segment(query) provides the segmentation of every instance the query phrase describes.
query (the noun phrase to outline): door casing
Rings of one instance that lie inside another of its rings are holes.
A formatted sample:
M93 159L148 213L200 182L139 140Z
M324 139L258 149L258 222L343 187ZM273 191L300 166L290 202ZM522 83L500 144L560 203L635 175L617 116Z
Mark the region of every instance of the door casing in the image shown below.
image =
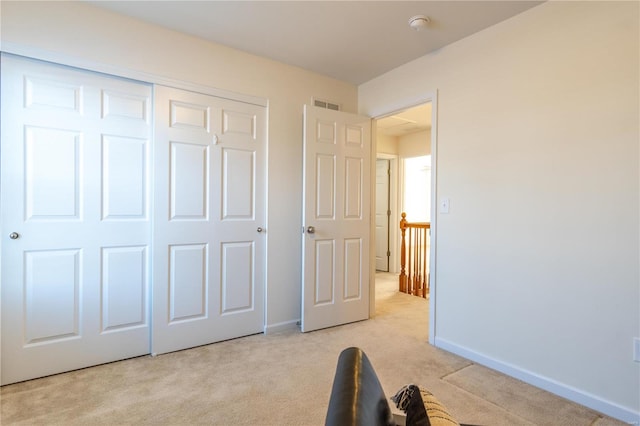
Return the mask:
M372 126L372 153L377 153L377 144L375 128L376 120L393 115L419 105L431 102L432 106L431 117L432 126L431 131L431 154L432 158L431 177L431 241L430 264L430 286L429 309L429 327L428 340L431 345L435 345L436 329L437 271L437 202L438 197L437 190L437 118L438 92L436 90L420 97L413 99L405 104L395 104L383 107L373 115ZM375 162L378 155L371 155L373 170L370 178L373 194L371 202L371 209L375 210ZM370 302L370 312L375 313L375 279L371 279ZM375 248L373 244L370 251L371 263L371 276L375 278ZM375 222L372 220L371 232L375 236Z

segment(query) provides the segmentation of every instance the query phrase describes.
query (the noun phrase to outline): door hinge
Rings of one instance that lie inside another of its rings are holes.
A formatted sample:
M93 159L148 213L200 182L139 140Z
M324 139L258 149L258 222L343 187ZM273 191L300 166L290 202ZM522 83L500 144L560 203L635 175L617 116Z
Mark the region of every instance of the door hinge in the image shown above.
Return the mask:
M391 210L387 210L387 216L390 216L391 214Z
M391 253L390 251L387 251L387 257L390 257Z

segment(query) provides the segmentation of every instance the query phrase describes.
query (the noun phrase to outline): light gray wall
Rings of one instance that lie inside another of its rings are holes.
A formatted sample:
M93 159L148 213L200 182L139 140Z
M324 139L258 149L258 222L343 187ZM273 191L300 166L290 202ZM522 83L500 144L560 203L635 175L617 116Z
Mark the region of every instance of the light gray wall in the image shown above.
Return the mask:
M398 138L398 153L400 158L415 157L429 155L431 154L431 129L402 136Z
M310 102L312 96L331 100L343 105L345 111L355 112L357 108L357 90L355 86L287 65L255 56L103 10L83 2L20 2L2 1L1 32L3 47L10 43L25 46L34 53L51 52L71 58L159 76L269 99L268 209L267 311L266 324L273 328L295 324L300 317L301 254L300 247L302 175L302 105Z
M640 336L639 241L639 2L547 2L522 14L394 70L359 87L359 112L377 116L403 105L411 106L418 97L437 91L437 196L450 198L450 214L437 217L437 277L434 291L436 344L626 420L638 422L640 409L640 363L632 361L632 339Z
M398 138L394 136L389 136L382 133L378 132L376 136L376 147L377 153L381 153L393 155L398 155Z
M431 154L431 129L401 136L389 136L382 133L378 132L376 136L376 147L377 153L381 153L393 155L397 155L402 158L429 155Z

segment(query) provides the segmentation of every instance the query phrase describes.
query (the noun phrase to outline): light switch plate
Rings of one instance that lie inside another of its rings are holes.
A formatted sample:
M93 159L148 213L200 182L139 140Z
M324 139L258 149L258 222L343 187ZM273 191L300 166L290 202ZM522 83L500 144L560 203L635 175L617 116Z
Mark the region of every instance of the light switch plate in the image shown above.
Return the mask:
M440 202L440 213L444 214L448 214L449 212L449 198L442 198Z

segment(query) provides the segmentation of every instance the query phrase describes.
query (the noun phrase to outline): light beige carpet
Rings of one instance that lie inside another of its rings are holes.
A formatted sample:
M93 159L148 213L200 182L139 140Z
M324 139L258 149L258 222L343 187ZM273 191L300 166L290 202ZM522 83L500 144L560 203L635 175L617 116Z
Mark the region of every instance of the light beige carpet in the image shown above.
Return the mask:
M489 425L619 425L624 424L431 346L427 342L428 320L428 300L395 292L397 278L389 274L377 274L377 315L371 320L305 334L293 330L272 335L257 335L155 357L142 357L3 387L0 391L1 405L0 424L101 425L154 424L161 425L323 425L338 354L346 347L359 346L367 353L389 397L402 386L412 382L429 388L461 422Z

